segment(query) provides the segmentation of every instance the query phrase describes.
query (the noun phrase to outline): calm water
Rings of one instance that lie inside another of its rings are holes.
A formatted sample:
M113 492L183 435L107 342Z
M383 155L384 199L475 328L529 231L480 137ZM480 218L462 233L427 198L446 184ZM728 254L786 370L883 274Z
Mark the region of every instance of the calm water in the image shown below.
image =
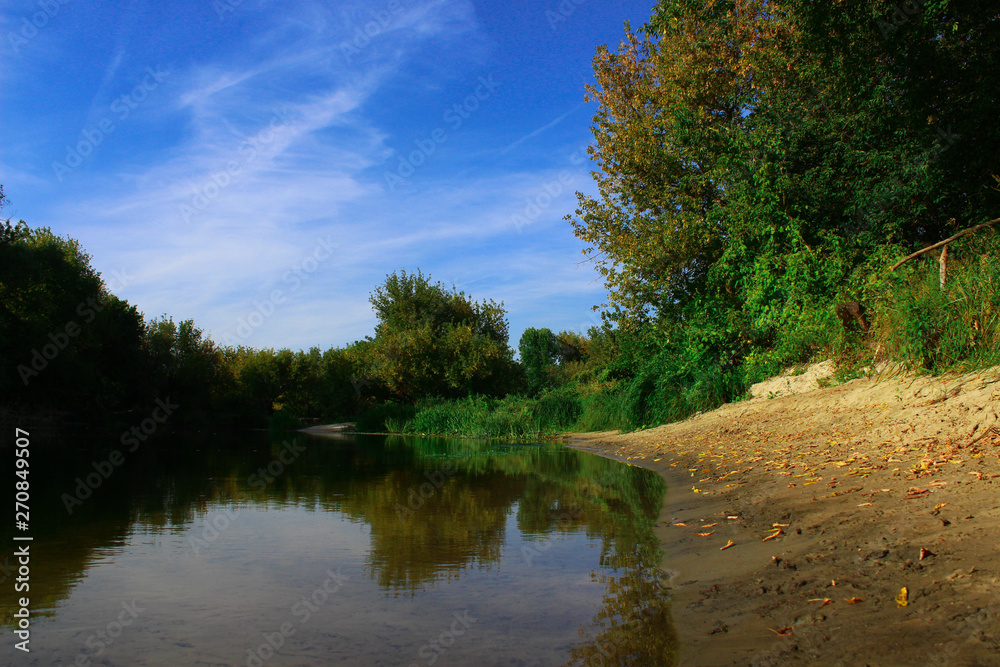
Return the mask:
M652 531L664 490L661 478L642 469L557 446L502 446L459 440L365 436L269 438L266 434L178 436L123 453L124 463L108 468L108 451L97 444L62 445L57 456L37 437L32 443L31 654L13 649L14 577L0 572L4 635L0 663L25 665L451 665L672 664L676 641L658 570L660 556ZM111 475L78 504L69 498L88 495L76 480L95 472L95 463ZM0 533L8 566L14 565L11 527ZM3 449L3 470L11 471L12 450Z

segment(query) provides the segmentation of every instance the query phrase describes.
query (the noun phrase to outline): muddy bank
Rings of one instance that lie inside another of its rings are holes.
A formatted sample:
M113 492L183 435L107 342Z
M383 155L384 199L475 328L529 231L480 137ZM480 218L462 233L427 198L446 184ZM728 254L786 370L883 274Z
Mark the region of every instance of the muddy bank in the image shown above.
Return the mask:
M665 554L662 566L672 577L673 613L682 644L681 665L910 665L991 666L1000 662L1000 384L997 371L944 379L903 377L857 380L835 387L732 404L683 422L632 434L602 433L574 436L570 444L647 467L662 473L670 485L657 529Z

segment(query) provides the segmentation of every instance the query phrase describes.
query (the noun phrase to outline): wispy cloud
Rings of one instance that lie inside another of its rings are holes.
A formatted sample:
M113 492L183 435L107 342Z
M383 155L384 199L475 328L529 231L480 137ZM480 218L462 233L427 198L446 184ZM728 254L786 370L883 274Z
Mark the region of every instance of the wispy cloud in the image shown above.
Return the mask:
M572 109L559 116L550 122L503 148L500 152L502 155L508 153L515 148L553 128L558 125L569 116L584 106L582 103L576 106Z
M267 4L244 3L226 22L226 40L216 50L163 60L170 73L151 103L113 138L124 146L114 158L68 177L49 213L53 220L73 220L72 230L105 274L121 269L134 279L119 294L151 316L190 317L219 340L277 288L288 297L246 342L249 346L338 346L370 334L374 321L366 296L391 270L423 268L436 279L469 291L474 297L506 301L514 334L539 320L555 328L584 328L589 306L601 300L602 288L592 267L577 265L581 247L562 218L576 207L574 191L589 189L588 165L572 161L551 148L567 142L548 141L579 107L574 107L515 141L491 137L483 128L490 113L503 111L500 95L517 87L517 79L505 79L492 106L449 135L440 152L404 192L387 193L383 173L395 163L393 136L402 144L441 124L441 111L469 94L469 85L490 72L476 63L491 49L471 2L450 0L374 2L305 2L271 14ZM102 59L89 109L107 109L107 93L129 84L125 72L157 63L138 63L126 35ZM335 252L292 291L289 274L300 268L320 239L329 240ZM532 153L557 153L543 164L509 166L505 157L529 147ZM523 230L514 225L514 215L538 201L545 201ZM30 169L19 175L9 165L0 164L0 182L32 178ZM410 95L421 98L423 117L411 110ZM548 184L562 183L557 194Z

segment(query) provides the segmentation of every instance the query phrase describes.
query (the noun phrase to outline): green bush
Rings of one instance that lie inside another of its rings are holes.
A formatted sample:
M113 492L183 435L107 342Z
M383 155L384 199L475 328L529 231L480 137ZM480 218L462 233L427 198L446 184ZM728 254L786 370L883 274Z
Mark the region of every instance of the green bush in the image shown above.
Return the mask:
M400 426L413 416L415 410L414 406L398 403L389 402L378 404L359 415L355 421L355 428L357 432L377 433L400 432Z
M886 277L873 289L873 299L876 304L874 344L880 353L913 369L921 368L937 373L955 370L967 370L1000 364L1000 261L1000 234L984 233L978 238L953 243L947 285L941 290L938 263L935 258L914 260L914 264Z

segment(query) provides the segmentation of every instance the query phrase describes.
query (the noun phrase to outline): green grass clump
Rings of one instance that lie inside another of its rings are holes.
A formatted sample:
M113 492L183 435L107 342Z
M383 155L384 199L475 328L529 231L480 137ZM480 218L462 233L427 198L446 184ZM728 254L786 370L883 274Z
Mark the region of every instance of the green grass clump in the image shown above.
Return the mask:
M912 262L912 266L886 277L874 290L876 309L873 326L874 334L872 342L882 357L913 369L923 369L936 373L973 370L1000 364L1000 235L991 233L965 243L952 243L947 285L941 289L938 262L933 258Z

